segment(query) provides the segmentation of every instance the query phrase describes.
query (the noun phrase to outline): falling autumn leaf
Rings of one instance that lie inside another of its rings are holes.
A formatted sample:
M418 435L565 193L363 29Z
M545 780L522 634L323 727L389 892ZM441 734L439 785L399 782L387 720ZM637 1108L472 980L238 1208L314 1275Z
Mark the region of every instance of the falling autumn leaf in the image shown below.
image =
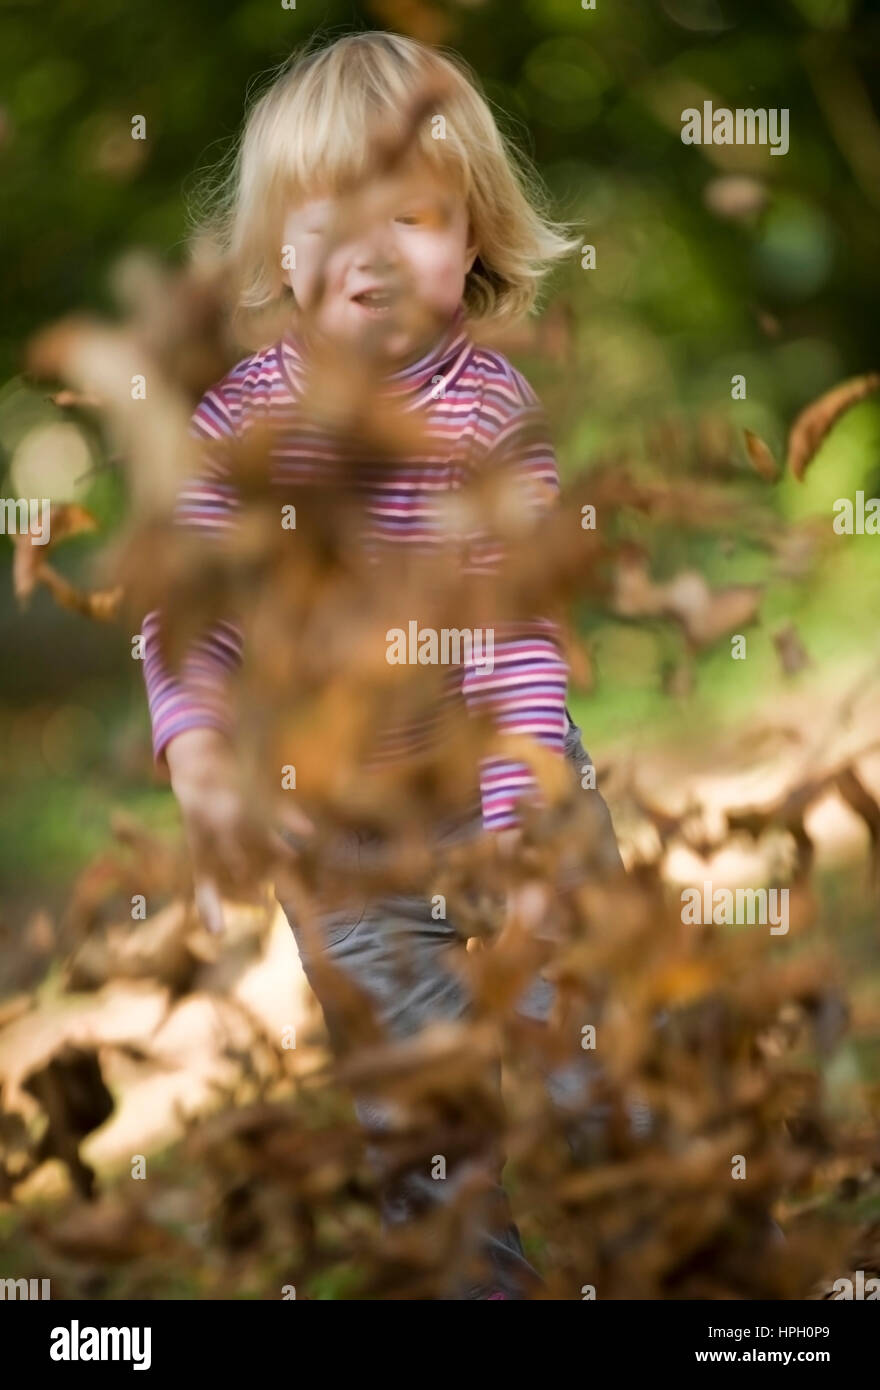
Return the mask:
M849 409L880 389L880 372L870 372L842 383L811 403L797 416L790 430L788 442L787 465L796 478L801 479L824 439L838 419Z
M793 623L789 623L773 634L773 642L783 670L786 675L794 675L810 665L810 659L797 630Z
M658 584L651 578L645 557L631 552L621 557L616 568L614 610L622 617L664 617L676 620L695 647L705 647L753 622L757 615L761 594L760 586L750 585L730 586L713 590L698 571L683 571L668 582Z
M870 837L872 872L875 882L880 884L880 807L852 766L843 770L836 781L836 789L847 803L865 823Z
M760 437L746 429L744 433L748 456L757 473L768 482L775 482L779 476L779 469L776 461L770 449Z

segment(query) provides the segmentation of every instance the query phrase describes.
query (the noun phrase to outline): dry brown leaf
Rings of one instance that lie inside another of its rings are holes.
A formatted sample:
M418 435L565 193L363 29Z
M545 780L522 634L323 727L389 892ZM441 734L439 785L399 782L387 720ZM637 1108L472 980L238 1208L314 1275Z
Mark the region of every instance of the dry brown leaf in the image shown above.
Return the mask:
M94 1204L78 1206L43 1230L43 1237L51 1247L70 1259L103 1263L124 1262L171 1249L175 1243L168 1232L146 1219L135 1206L120 1199L107 1197Z
M46 545L35 545L27 532L14 536L13 575L13 591L21 603L25 604L39 583L48 588L59 605L102 621L108 621L115 617L123 595L121 586L109 591L88 593L77 589L48 563L48 556L58 544L73 536L97 529L97 521L87 509L77 503L61 504L53 503L50 507L50 539Z
M824 439L838 419L849 409L880 389L880 372L870 372L842 383L808 405L796 418L789 433L787 458L787 465L796 478L801 479Z
M793 623L789 623L773 634L773 642L783 670L786 675L793 675L810 665L810 659L801 639L797 629Z
M26 600L39 582L43 582L43 574L49 567L46 562L48 556L58 543L72 536L97 529L97 524L93 516L79 504L55 504L50 504L49 523L49 539L46 544L36 545L28 532L17 533L13 538L14 545L13 568L13 591L19 600Z
M880 882L880 807L852 767L847 767L837 778L835 783L837 790L850 807L857 813L866 824L871 842L872 870L875 881Z
M780 470L774 456L769 448L763 440L751 431L746 429L744 434L747 451L751 462L757 473L768 482L774 482L778 479Z
M627 555L618 562L615 575L614 609L622 617L667 617L676 620L695 647L704 647L750 624L756 618L762 590L757 586L731 586L713 591L699 571L683 571L666 583L658 584L651 578L645 557L638 555Z

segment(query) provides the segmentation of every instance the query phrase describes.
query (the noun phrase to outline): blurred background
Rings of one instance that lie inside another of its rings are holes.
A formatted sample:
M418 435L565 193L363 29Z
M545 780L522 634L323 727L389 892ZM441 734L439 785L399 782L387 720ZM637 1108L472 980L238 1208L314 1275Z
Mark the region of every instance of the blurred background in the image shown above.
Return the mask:
M692 516L688 526L641 508L615 510L612 538L642 559L655 587L698 572L715 596L751 585L761 601L742 613L749 657L734 661L724 620L701 634L682 612L611 583L604 601L587 595L571 614L581 645L569 702L604 782L630 865L651 854L666 821L698 797L705 811L774 799L792 771L792 747L806 778L843 730L865 785L880 790L876 753L880 537L832 535L834 499L880 495L880 404L867 387L796 471L786 466L787 434L800 411L842 382L879 369L876 328L880 304L880 115L871 83L880 49L880 12L863 0L671 0L583 9L573 0L378 1L372 4L169 3L58 0L50 19L33 3L3 10L0 55L0 161L4 190L0 268L0 464L4 494L80 503L98 523L52 552L57 570L79 586L94 583L93 562L127 515L126 477L87 420L68 411L24 371L24 347L36 331L68 313L120 314L112 267L132 248L149 250L171 267L185 261L187 209L201 178L238 132L249 84L318 29L329 39L352 28L388 28L456 49L476 70L506 132L532 157L548 187L554 212L595 248L595 269L573 262L556 272L538 317L506 349L542 395L552 425L564 484L576 478L580 502L591 502L589 477L621 467L646 486L714 480L756 523ZM33 949L63 911L77 876L106 846L120 810L161 835L179 825L170 789L153 772L143 680L124 625L96 622L59 605L40 587L21 605L8 578L0 587L1 912L8 941L28 931ZM877 986L877 901L863 890L876 824L833 794L813 806L810 824L826 908L820 929L867 994ZM681 144L681 110L707 100L716 106L789 109L790 151L776 158L764 147ZM850 1060L876 1086L880 1062L876 1037L864 1039ZM666 862L672 879L694 870L685 845ZM131 139L132 116L145 116L146 140ZM8 991L34 982L11 966ZM745 399L732 398L732 377L745 377ZM777 759L761 761L769 729ZM9 577L13 545L0 537Z
M635 7L601 3L593 13L565 0L439 4L394 0L370 6L245 4L130 7L101 0L87 8L61 2L48 30L30 5L3 12L1 146L4 191L0 365L0 459L6 495L31 494L21 478L40 475L39 495L80 501L111 529L126 505L119 474L84 431L58 435L66 415L21 379L23 344L36 329L72 310L117 311L110 268L131 247L148 248L173 264L185 256L187 198L239 129L247 85L317 28L389 27L458 49L476 70L508 131L534 157L557 210L596 248L596 270L574 264L558 273L548 299L571 310L571 324L546 353L513 352L549 406L564 475L618 451L644 450L646 425L722 416L756 433L778 456L796 411L826 388L876 365L880 127L869 89L880 18L857 0L669 0ZM70 874L103 841L110 801L162 818L172 814L168 795L148 784L146 709L125 634L57 609L44 591L21 613L7 583L0 594L4 779L0 868L24 904L57 901ZM684 716L689 725L712 723L729 706L762 698L778 672L771 636L774 619L797 618L805 645L816 656L836 660L866 641L849 620L876 596L876 544L862 536L836 573L775 592L745 663L731 663L728 651L706 653ZM662 633L635 633L586 611L579 618L592 643L595 684L588 701L575 702L593 756L683 713L663 695L663 669L675 657ZM833 498L880 485L878 407L868 402L844 420L803 486L787 478L763 505L785 517L828 514ZM706 99L731 107L789 107L790 151L780 158L757 146L682 146L680 110ZM760 580L764 558L732 534L699 555L718 581ZM677 530L656 539L658 575L675 573L696 541ZM106 537L98 534L72 538L57 563L75 577ZM747 377L747 400L730 400L734 373ZM146 140L131 139L131 118L146 116Z

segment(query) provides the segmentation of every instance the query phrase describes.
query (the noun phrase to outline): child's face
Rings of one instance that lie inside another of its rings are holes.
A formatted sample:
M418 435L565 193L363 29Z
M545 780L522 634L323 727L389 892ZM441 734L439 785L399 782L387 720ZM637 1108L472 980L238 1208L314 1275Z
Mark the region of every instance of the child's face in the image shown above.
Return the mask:
M333 197L314 197L295 206L284 219L283 243L294 248L294 268L286 273L299 307L314 314L314 328L322 335L354 344L368 336L380 354L394 361L410 360L424 348L425 325L450 319L462 301L465 278L479 250L471 239L466 202L423 162L417 161L377 181L357 206L358 225L349 228L341 221L339 201ZM318 304L320 270L324 273L323 293ZM332 233L340 239L330 246Z

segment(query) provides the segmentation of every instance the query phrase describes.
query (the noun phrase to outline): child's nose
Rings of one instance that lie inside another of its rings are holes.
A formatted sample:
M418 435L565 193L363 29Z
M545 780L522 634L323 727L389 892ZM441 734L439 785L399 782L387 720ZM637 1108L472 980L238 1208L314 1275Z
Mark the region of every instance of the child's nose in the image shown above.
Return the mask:
M353 254L353 262L358 270L364 272L369 271L378 272L393 268L396 263L396 253L390 229L385 226L380 226L365 232L363 236L356 243Z

